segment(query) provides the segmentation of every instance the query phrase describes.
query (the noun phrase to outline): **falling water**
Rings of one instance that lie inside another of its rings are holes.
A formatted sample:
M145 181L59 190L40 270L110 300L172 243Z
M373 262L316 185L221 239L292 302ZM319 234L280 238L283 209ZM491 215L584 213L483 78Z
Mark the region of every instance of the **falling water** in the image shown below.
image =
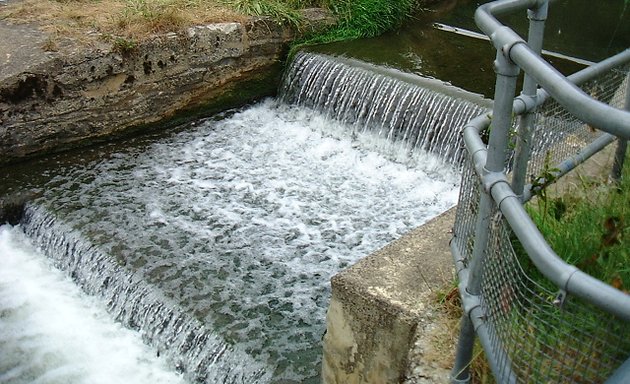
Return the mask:
M350 59L305 52L299 52L285 75L281 95L283 101L312 108L322 112L328 117L350 125L358 132L369 130L391 142L397 142L408 152L422 150L438 154L448 161L460 163L464 152L459 130L466 123L483 112L491 104L479 95L469 93L436 80L416 76Z
M44 250L55 267L68 273L74 282L88 294L101 298L114 318L128 328L140 331L143 338L155 348L157 352L169 357L174 364L177 371L184 373L189 380L195 382L250 383L267 382L269 378L264 365L253 360L246 354L235 349L205 327L195 318L180 309L179 305L151 288L147 281L88 242L76 231L65 225L40 207L28 207L20 225L35 245Z
M452 129L482 109L446 86L444 95L405 80L394 80L370 67L351 68L348 61L301 54L287 76L281 100L268 100L245 109L195 123L188 129L159 139L137 138L137 145L103 147L56 167L50 167L13 180L11 188L35 190L40 195L32 201L19 227L40 249L84 291L104 302L112 316L126 327L138 331L144 341L191 382L216 383L319 382L322 337L331 276L455 204L459 178L452 164L459 157L457 135ZM442 159L426 150L450 156Z

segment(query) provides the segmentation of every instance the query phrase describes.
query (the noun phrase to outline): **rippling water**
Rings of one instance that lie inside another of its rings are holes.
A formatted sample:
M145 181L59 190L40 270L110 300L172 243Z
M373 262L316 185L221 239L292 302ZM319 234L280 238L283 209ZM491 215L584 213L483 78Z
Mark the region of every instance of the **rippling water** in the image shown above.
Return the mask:
M63 273L53 268L43 255L18 228L3 225L0 229L0 383L19 383L108 384L112 383L157 384L171 384L184 383L182 377L174 373L164 360L156 357L156 353L144 344L137 333L124 328L112 320L102 303L86 295Z
M44 181L33 187L43 193L34 203L101 251L221 336L224 340L266 367L273 381L318 382L330 276L457 203L458 177L452 167L433 155L409 152L368 133L359 135L313 111L268 100L222 119L201 120L194 128L145 145L107 153L81 163L41 173Z

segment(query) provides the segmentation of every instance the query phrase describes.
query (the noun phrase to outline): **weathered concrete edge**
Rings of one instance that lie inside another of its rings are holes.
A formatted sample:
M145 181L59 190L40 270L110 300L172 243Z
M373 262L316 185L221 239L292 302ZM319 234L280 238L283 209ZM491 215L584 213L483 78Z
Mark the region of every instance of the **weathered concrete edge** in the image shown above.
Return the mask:
M449 245L455 212L453 208L367 257L332 278L332 296L327 316L327 332L324 338L323 368L322 377L324 383L402 383L412 370L410 358L414 344L420 336L415 333L424 331L432 320L431 292L453 279L452 263ZM447 381L448 371L440 368L428 361L413 361L414 365L423 365L422 376L428 382L438 383ZM414 358L424 358L416 353Z
M332 297L327 317L327 332L324 338L323 383L393 383L416 384L448 383L450 371L434 358L445 359L435 353L445 353L434 345L436 332L442 339L448 335L440 333L440 329L448 326L437 323L445 318L433 302L432 291L453 280L452 259L449 244L456 211L455 207L362 260L355 265L333 277L332 284ZM596 154L549 188L554 196L575 192L582 183L581 179L586 178L605 183L612 167L615 145L609 145L606 149ZM454 353L454 345L450 345L447 353Z
M207 114L239 106L258 98L272 95L277 88L289 43L300 35L292 27L262 18L253 18L243 23L232 22L191 27L184 33L170 33L149 38L128 51L122 52L100 41L89 47L68 43L57 52L44 52L43 45L48 37L34 26L0 24L2 34L16 33L0 44L0 146L0 164L18 161L43 154L61 151L149 129L178 116L198 116L206 110ZM305 30L310 32L331 26L335 22L326 12L310 10L304 13L307 20ZM224 97L231 93L236 93L240 96ZM242 97L244 88L249 88L246 95ZM251 87L252 79L258 85Z

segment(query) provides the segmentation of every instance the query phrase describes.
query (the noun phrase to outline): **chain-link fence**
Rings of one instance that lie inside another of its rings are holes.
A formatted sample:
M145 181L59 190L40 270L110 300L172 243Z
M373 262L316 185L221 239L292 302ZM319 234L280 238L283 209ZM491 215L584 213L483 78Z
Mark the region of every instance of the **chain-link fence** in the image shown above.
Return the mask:
M550 98L537 109L536 116L536 124L532 142L532 155L528 165L527 173L531 178L540 175L545 167L556 165L575 154L602 134L600 130L582 121L574 116L555 100ZM618 108L623 108L625 99L625 89L627 89L629 65L623 65L600 75L584 83L581 88L594 99L601 101Z
M564 293L538 273L530 260L516 253L514 247L520 245L504 219L494 206L482 277L481 303L489 328L493 348L505 350L499 363L501 369L496 378L498 382L541 383L601 383L622 363L630 356L630 326L628 322L617 318L575 297L565 297ZM458 248L469 266L472 256L481 185L469 162L464 170L452 246Z
M476 333L480 340L495 378L502 383L573 383L630 382L630 296L588 275L559 259L540 234L522 206L522 191L512 191L509 177L501 167L514 158L509 153L515 124L510 123L510 113L531 112L531 106L500 108L496 100L492 117L480 116L464 128L464 135L470 156L464 165L460 195L451 245L460 283L459 287L465 312L452 380L456 383L469 382L468 365L472 355L472 341ZM597 106L580 116L580 108L564 108L563 92L558 91L537 107L533 124L526 173L533 184L554 174L550 170L586 152L594 152L613 140L615 132L621 143L630 137L630 114L618 110L630 107L630 49L589 73L595 74L579 81L589 109L597 100L615 108ZM513 56L497 72L499 77L513 73L513 67L522 54L524 66L532 64L531 51L514 42L511 48ZM522 1L536 16L546 12L547 3ZM498 1L499 6L487 5L486 12L519 7L515 1ZM509 34L499 38L497 57L510 51ZM485 26L490 32L503 28L496 20L488 18ZM491 123L492 131L487 146L479 136ZM567 79L546 79L543 71L542 82L557 84ZM507 80L498 78L497 87L506 84ZM500 114L506 117L501 125L496 117ZM506 95L513 91L506 85Z

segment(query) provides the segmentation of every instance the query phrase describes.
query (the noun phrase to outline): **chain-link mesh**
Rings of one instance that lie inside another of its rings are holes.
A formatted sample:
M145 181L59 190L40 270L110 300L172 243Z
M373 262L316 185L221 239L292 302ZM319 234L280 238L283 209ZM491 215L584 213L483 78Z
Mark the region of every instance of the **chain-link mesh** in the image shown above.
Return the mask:
M601 135L601 131L583 122L572 115L556 101L550 98L538 108L536 116L535 132L532 139L532 153L528 168L527 174L534 178L540 175L546 167L550 167L576 154L583 148ZM618 108L623 108L625 91L627 84L630 65L626 65L605 73L583 84L581 88L595 99Z
M454 236L452 242L459 252L461 258L466 262L471 259L475 233L475 223L478 211L478 206L480 198L480 182L476 175L470 160L464 162L462 172L462 180L459 199L453 231Z
M626 322L602 311L574 297L566 297L537 271L528 258L516 256L513 244L518 247L518 243L511 234L507 222L501 218L500 213L496 213L490 233L482 277L482 303L490 331L493 347L505 351L504 358L498 365L503 368L497 373L499 382L506 379L510 371L514 373L518 383L597 383L602 382L630 356L630 328Z
M619 319L580 299L572 296L567 297L535 268L495 206L483 265L481 302L485 315L491 347L498 359L497 381L502 382L511 378L520 383L602 383L630 356L630 327L626 321ZM549 101L540 108L533 147L534 151L528 174L537 175L545 167L571 157L601 133L576 119L554 101ZM471 258L475 235L475 226L480 198L480 181L470 161L466 161L463 167L462 183L454 230L453 246L466 265ZM625 100L630 64L586 83L582 88L601 101L620 108Z

